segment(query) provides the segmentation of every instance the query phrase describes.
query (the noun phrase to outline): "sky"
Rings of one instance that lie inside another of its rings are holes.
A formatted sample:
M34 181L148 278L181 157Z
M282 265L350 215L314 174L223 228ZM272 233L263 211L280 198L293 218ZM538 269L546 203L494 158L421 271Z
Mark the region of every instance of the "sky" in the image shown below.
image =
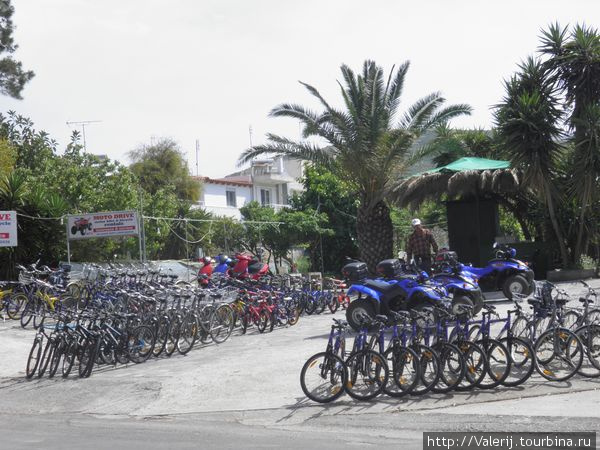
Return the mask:
M495 0L434 0L410 1L300 0L13 0L17 58L37 74L23 91L24 101L0 97L0 112L14 110L33 119L37 130L46 130L64 148L75 126L65 122L100 121L86 126L87 151L129 163L127 152L166 136L175 140L187 156L192 172L196 174L196 139L199 143L198 174L217 178L237 170L236 161L243 149L266 142L266 132L299 138L299 122L289 119L268 117L271 109L282 102L294 102L319 110L318 102L299 84L299 80L315 86L332 105L342 105L337 80L341 79L339 68L343 62L359 72L365 59L374 60L387 71L407 60L411 62L401 103L405 107L426 94L440 90L449 103L468 103L474 108L473 115L452 121L455 127L491 127L493 107L504 94L503 81L516 71L518 63L536 50L541 30L556 21L563 25L581 23L600 27L600 0Z

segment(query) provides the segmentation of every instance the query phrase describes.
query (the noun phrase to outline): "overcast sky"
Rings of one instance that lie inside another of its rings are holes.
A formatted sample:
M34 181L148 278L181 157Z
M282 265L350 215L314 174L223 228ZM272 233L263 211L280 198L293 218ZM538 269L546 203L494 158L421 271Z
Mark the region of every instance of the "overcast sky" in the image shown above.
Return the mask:
M411 63L403 96L404 106L430 92L440 90L450 102L468 103L475 109L472 116L453 122L460 127L488 127L491 123L491 108L503 95L502 80L514 73L517 63L537 48L540 29L557 20L562 24L581 22L600 27L600 2L596 0L454 1L450 0L396 1L307 0L301 1L271 0L12 0L15 7L16 40L20 47L16 57L37 75L24 91L24 101L13 101L3 96L0 111L12 109L35 120L36 128L46 130L64 147L72 131L66 121L102 120L86 127L88 151L127 162L126 152L155 138L170 137L179 143L195 173L195 140L200 142L199 174L215 177L234 171L238 154L249 146L249 125L253 130L253 144L264 142L267 131L295 138L300 133L297 121L267 117L271 108L282 102L295 102L317 108L317 104L296 81L301 80L317 87L333 104L339 104L339 65L344 62L359 71L364 59L374 59L387 70L408 59Z

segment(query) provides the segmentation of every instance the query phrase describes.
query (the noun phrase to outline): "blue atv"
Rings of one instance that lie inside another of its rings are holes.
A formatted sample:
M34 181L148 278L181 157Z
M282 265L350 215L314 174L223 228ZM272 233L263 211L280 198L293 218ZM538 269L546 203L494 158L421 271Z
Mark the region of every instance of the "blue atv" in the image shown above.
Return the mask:
M504 294L508 299L512 299L513 294L519 294L528 295L532 293L535 287L534 278L534 272L525 262L515 259L516 253L516 249L500 244L494 243L493 247L496 251L496 257L488 262L487 266L482 268L478 268L468 265L464 265L462 269L462 273L468 273L478 281L480 287L485 291L502 290Z
M353 262L343 266L342 273L344 278L352 284L346 294L358 294L358 297L351 302L346 312L347 321L353 329L359 330L363 321L362 317L366 315L373 318L377 315L388 315L392 312L415 309L419 310L428 306L443 304L450 301L447 290L442 286L428 282L426 273L406 275L402 269L402 261L395 259L381 261L378 265L378 273L383 277L375 279L369 279L367 265L362 262ZM468 297L460 294L454 294L451 303L453 308L459 304L467 305L473 309L473 303Z
M429 279L432 283L439 284L445 287L449 294L457 295L457 294L466 296L473 302L473 314L475 315L479 313L483 307L484 301L484 296L476 278L469 272L465 270L465 266L459 262L456 258L451 255L452 252L447 252L442 261L434 266L436 269Z

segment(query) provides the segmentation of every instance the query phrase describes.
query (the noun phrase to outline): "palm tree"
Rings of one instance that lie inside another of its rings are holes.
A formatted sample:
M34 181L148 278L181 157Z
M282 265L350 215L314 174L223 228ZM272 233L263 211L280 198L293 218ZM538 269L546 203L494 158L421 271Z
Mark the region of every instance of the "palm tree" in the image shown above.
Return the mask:
M341 66L343 84L339 83L345 108L340 110L331 106L313 86L300 82L316 98L324 109L320 114L300 105L286 103L275 107L270 114L275 117L288 117L301 120L304 138L316 137L328 143L323 146L306 141L296 141L272 134L268 135L269 143L246 150L239 159L239 164L244 164L260 154L279 154L322 165L349 182L357 194L359 205L357 216L357 236L361 257L373 271L379 260L393 256L393 227L386 199L400 178L423 154L425 149L420 139L429 131L455 117L470 113L470 106L462 104L443 107L445 100L438 91L421 98L400 115L398 110L409 63L405 62L396 69L392 68L386 81L382 68L372 61L364 61L362 74L356 74L346 65Z
M562 152L560 141L563 136L561 125L563 116L552 79L540 60L530 57L520 65L520 72L505 83L506 95L495 111L495 119L498 132L503 144L504 150L514 166L522 171L521 185L531 189L546 204L554 232L557 238L563 266L568 266L568 255L565 240L557 218L555 202L559 197L553 185L557 162Z
M542 36L541 53L549 57L543 64L546 69L555 82L559 92L564 95L568 112L568 124L573 131L573 137L575 152L574 156L572 192L580 207L577 238L572 260L577 263L583 250L583 240L586 214L592 204L600 198L598 180L600 176L600 143L599 138L600 126L600 35L596 29L584 26L576 25L569 34L568 28L562 28L557 24L553 24Z

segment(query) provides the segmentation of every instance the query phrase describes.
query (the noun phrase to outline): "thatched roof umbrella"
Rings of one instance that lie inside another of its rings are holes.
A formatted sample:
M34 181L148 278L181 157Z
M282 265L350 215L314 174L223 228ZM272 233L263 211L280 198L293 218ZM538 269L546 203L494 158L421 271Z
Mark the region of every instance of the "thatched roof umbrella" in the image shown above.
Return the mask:
M504 195L519 191L519 179L517 171L510 168L509 162L470 157L472 158L462 158L446 166L412 176L401 181L395 190L392 200L400 206L408 206L415 208L428 199L438 199L445 194L450 198L486 194L495 194Z

